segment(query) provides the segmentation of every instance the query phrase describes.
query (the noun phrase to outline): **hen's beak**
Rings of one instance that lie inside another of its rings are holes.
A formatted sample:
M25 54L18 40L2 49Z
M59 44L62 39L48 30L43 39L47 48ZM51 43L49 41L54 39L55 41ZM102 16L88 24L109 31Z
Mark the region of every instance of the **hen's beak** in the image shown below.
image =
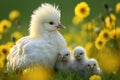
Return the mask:
M65 26L61 24L59 24L56 26L59 30L61 28L65 28Z

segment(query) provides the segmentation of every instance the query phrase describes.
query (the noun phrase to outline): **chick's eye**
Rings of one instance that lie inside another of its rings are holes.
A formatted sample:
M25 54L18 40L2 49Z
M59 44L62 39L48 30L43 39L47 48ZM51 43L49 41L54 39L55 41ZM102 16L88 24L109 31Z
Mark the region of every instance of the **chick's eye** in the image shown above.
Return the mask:
M80 53L81 56L83 53Z
M67 56L69 56L69 54L64 55Z
M51 21L51 22L48 23L51 25L55 24Z
M88 64L87 66L89 67L91 65Z
M96 66L96 64L93 65Z
M59 54L58 52L58 56L62 56Z

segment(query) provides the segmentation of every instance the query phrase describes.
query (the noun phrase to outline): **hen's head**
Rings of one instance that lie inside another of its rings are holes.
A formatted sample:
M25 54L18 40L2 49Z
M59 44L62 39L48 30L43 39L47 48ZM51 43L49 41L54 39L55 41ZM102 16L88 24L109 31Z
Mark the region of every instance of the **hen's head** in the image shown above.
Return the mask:
M56 31L58 29L63 27L62 23L61 25L60 22L60 15L61 17L60 10L59 11L58 6L51 5L47 3L43 3L45 4L42 4L39 8L34 11L31 17L30 31L30 35L32 36L36 36L41 34L45 32L49 32Z

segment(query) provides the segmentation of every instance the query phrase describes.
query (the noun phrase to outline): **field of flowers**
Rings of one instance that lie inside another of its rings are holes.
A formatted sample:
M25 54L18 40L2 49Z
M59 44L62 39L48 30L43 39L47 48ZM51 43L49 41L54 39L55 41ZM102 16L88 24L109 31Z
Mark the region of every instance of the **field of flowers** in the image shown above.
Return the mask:
M85 48L87 52L87 56L90 58L94 58L98 61L99 65L103 72L103 74L101 75L94 75L86 79L87 78L82 78L79 74L67 73L66 72L62 73L55 73L52 71L43 67L37 68L33 71L31 69L27 69L23 71L22 75L17 75L13 72L9 73L6 72L6 62L7 62L6 58L9 53L10 49L16 42L18 40L22 37L28 34L27 29L28 28L23 28L24 24L22 24L22 22L24 23L25 22L21 20L22 15L20 14L24 13L19 11L19 10L14 9L11 11L9 13L7 18L5 20L4 18L0 20L0 80L36 80L52 80L54 77L54 80L120 80L120 2L118 2L113 6L109 5L109 3L105 2L103 4L104 10L105 12L104 13L102 12L95 16L90 19L88 19L91 13L94 13L90 11L92 7L87 2L83 1L79 1L74 8L74 15L72 20L71 18L71 22L69 26L67 26L68 30L60 30L67 42L70 50L73 51L73 48L80 45L84 47Z

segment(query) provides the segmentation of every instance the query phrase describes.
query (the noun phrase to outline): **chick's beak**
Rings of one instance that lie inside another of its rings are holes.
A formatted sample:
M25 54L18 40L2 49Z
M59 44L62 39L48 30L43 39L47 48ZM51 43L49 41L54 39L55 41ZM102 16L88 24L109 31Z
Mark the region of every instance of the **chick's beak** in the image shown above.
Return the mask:
M65 28L65 26L61 24L59 24L56 26L59 30L59 28Z
M75 55L76 59L80 59L80 55Z
M90 66L90 69L93 69L94 67L95 66Z

